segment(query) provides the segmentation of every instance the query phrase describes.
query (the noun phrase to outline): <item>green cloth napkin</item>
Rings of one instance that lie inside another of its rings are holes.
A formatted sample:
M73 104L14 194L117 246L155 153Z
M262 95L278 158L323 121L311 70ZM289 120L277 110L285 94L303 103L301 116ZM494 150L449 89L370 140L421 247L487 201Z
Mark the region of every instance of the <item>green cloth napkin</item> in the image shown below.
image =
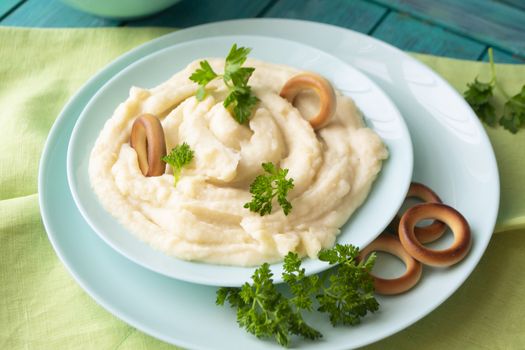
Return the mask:
M121 28L95 29L30 29L0 28L0 195L0 349L170 349L174 347L153 338L125 324L100 307L75 283L56 256L48 240L40 218L37 189L38 162L49 130L63 106L88 78L119 55L144 42L171 31L167 29L143 29ZM472 348L505 349L525 348L525 330L523 326L525 311L525 280L522 275L525 258L525 187L520 185L525 175L525 130L513 136L504 131L489 129L488 133L496 151L501 178L502 199L497 230L506 232L494 236L485 255L472 275L460 289L438 309L408 329L368 347L372 349L394 348L399 349L468 349ZM426 56L415 56L432 67L460 91L477 75L484 77L488 69L485 64ZM525 66L497 65L498 80L509 94L514 94L525 81Z

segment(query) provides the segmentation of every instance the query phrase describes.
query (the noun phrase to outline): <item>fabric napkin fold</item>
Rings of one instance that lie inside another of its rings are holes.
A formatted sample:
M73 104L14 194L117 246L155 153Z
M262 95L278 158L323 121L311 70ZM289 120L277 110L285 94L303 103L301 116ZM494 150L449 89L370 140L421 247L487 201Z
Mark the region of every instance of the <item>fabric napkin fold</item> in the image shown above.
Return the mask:
M0 131L2 135L0 146L0 349L34 348L43 349L65 349L81 347L85 349L168 349L173 347L128 326L100 307L75 283L56 256L48 240L40 218L37 189L38 162L49 130L67 100L96 72L119 55L144 42L171 31L173 29L141 28L70 29L25 29L0 27ZM418 349L422 347L431 349L500 348L525 348L525 334L521 326L525 309L525 279L519 277L525 262L525 187L520 184L525 175L525 130L514 136L504 130L486 128L495 150L501 179L501 201L497 229L507 233L494 236L486 253L476 270L459 291L426 318L398 334L370 346L371 349L391 348ZM434 69L460 91L477 76L488 77L488 67L485 63L463 61L416 54L414 56ZM525 81L525 65L497 65L498 82L510 95L517 93ZM496 91L497 99L501 93Z

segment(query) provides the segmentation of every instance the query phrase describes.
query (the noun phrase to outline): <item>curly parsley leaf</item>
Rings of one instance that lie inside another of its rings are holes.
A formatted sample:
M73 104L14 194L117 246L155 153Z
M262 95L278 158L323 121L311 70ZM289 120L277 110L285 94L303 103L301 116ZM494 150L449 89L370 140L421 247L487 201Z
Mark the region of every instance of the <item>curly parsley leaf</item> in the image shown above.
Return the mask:
M320 279L318 275L305 276L305 268L300 268L301 264L301 260L297 253L289 252L284 259L284 266L283 279L289 286L293 296L290 300L297 308L312 311L313 307L311 296L315 294L319 288Z
M319 253L319 259L330 263L331 265L338 264L334 272L329 277L328 286L323 287L323 292L317 295L316 298L319 303L318 311L328 312L331 323L335 326L340 324L347 325L355 325L359 323L361 318L369 312L373 312L378 310L379 305L374 296L374 292L373 279L370 272L375 262L375 254L371 254L365 261L357 262L357 257L359 253L358 248L350 245L342 245L338 244L330 250L324 250Z
M200 102L204 99L206 92L206 85L211 81L217 78L222 78L229 91L229 93L223 104L225 108L229 108L234 119L241 124L245 123L249 118L259 100L253 93L247 82L256 68L250 67L242 67L251 51L251 48L239 47L234 43L225 61L224 75L217 75L206 60L200 62L200 68L195 71L189 78L200 85L195 96Z
M521 92L512 97L505 103L502 117L499 121L499 124L509 131L514 134L518 132L519 128L525 125L525 84L522 88Z
M267 174L264 174L257 176L250 186L250 192L252 195L252 200L244 205L244 208L246 208L253 212L256 212L263 216L272 212L272 201L277 195L277 201L281 207L285 215L288 215L292 208L291 204L287 199L288 192L294 188L293 179L285 179L288 173L288 169L277 169L273 163L270 162L261 164Z
M356 247L351 245L345 245L337 244L333 248L325 250L321 250L318 255L318 258L322 261L327 261L330 265L334 265L356 260L360 250Z
M308 339L316 339L322 336L320 333L305 322L298 308L296 308L278 291L273 283L272 274L270 270L269 265L266 263L254 271L252 278L252 284L246 283L240 288L235 288L223 287L218 290L216 304L223 305L227 300L232 307L237 308L237 321L240 327L259 338L266 338L275 337L276 341L281 345L287 347L289 343L291 334L300 335Z
M170 153L161 159L172 167L175 181L175 187L179 179L183 167L189 164L192 160L194 156L194 152L189 146L185 141L182 145L179 145L172 149Z
M317 275L305 276L305 269L301 267L301 260L296 253L290 252L285 256L283 279L291 297L287 298L283 293L279 292L273 283L272 274L268 264L264 264L255 271L252 277L252 283L246 283L240 288L223 287L218 290L216 304L223 305L227 302L237 310L237 321L240 327L260 338L273 338L284 347L289 345L291 335L299 335L306 339L314 340L322 337L321 333L304 321L302 311L312 311L314 297L319 303L319 311L328 313L333 326L340 324L355 325L370 311L378 310L378 304L373 295L372 278L369 274L376 259L373 255L365 261L357 262L358 249L354 246L337 244L334 248L322 251L319 256L333 264L340 264L323 275L330 276L327 286Z

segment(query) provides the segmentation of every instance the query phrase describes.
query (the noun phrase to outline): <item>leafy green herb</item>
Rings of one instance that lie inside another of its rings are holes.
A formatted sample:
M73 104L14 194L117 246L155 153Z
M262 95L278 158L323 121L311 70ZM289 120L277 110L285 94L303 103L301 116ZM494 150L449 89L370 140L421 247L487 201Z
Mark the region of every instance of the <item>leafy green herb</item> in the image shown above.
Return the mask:
M497 125L497 119L496 112L494 107L490 101L493 96L493 86L491 83L487 83L479 82L477 77L474 82L467 85L469 89L465 92L464 96L466 100L471 106L474 111L482 121L491 126Z
M199 62L200 68L195 71L190 77L190 81L191 80L199 84L199 88L197 92L196 96L199 101L203 100L205 96L205 87L210 81L214 80L218 76L213 70L210 65L208 61L204 60L204 61Z
M169 164L172 168L175 181L175 187L179 179L182 168L190 163L194 157L194 153L186 142L181 145L179 145L172 149L170 153L162 158L163 161Z
M231 89L230 94L225 98L224 105L227 109L228 107L233 108L233 114L235 117L234 119L241 124L245 123L248 120L252 113L254 106L258 103L259 99L254 95L253 95L249 86L239 87L236 86Z
M283 346L288 346L291 333L292 334L300 335L308 339L316 339L321 337L321 333L306 324L302 317L300 311L296 308L278 291L273 283L272 274L267 263L265 263L255 271L252 277L253 284L246 283L240 288L220 288L217 292L217 297L216 301L217 305L224 305L226 299L231 306L237 308L237 321L240 327L242 327L259 338L263 338L275 336L276 341Z
M234 44L226 58L224 74L220 75L214 72L208 61L205 60L200 62L200 68L195 71L190 77L191 80L199 84L199 89L197 90L196 97L199 101L203 100L206 94L205 88L208 83L217 78L222 78L229 91L229 93L223 104L225 108L229 108L233 113L234 119L241 124L245 123L250 117L255 106L259 100L252 92L248 84L249 79L255 69L251 67L242 67L251 49L243 47L238 47Z
M498 124L515 135L521 127L525 126L525 84L522 88L521 92L511 98L498 86L497 81L492 48L489 48L488 53L491 72L491 78L489 82L481 82L476 78L474 82L467 85L468 89L464 92L464 96L467 101L480 119L488 125L494 127ZM503 115L499 117L493 104L494 87L498 87L507 100L503 108Z
M284 260L284 271L282 275L283 279L288 285L293 296L290 300L298 308L310 311L313 311L313 305L311 295L315 295L320 286L321 282L318 275L306 276L304 268L300 268L301 264L301 260L297 254L289 251Z
M250 192L252 195L252 200L244 205L244 208L248 208L251 212L257 212L262 216L271 213L272 209L272 201L277 195L277 201L281 207L285 215L288 215L292 208L291 204L287 199L287 194L294 186L293 179L285 179L288 173L288 169L277 169L273 163L270 162L261 164L267 174L264 174L257 176L250 186Z
M319 259L330 263L331 265L338 264L336 273L329 276L329 286L325 288L323 293L317 296L318 301L320 306L318 310L329 314L331 323L335 325L341 324L346 325L355 325L360 322L360 318L366 315L369 311L373 312L377 310L379 305L373 294L374 290L373 279L369 273L374 265L376 256L372 253L366 261L357 262L357 258L359 251L357 247L337 244L333 249L321 251L319 254Z
M296 253L289 252L284 259L284 271L282 275L291 296L289 299L273 285L272 275L268 264L264 264L255 271L252 277L252 284L246 283L240 288L224 287L217 291L216 305L223 305L227 302L237 310L237 321L240 327L260 338L268 338L275 337L276 341L283 346L289 345L291 335L299 335L306 339L314 340L322 337L321 333L304 321L302 312L314 310L314 298L319 303L318 311L328 313L331 322L334 326L339 324L356 325L368 311L375 312L379 306L373 295L373 285L370 273L375 260L375 255L362 262L357 262L358 249L350 245L338 245L319 254L320 259L339 265L320 277L318 275L306 276L304 268L301 268L301 261ZM328 283L324 282L329 275Z
M502 117L499 121L499 124L509 131L514 134L523 126L525 125L525 84L522 88L521 92L511 98L505 103Z
M468 89L463 93L466 100L471 106L474 111L482 121L491 126L497 125L497 118L495 109L491 102L493 96L493 92L496 82L496 76L492 48L489 48L489 58L491 70L491 80L487 83L480 82L476 77L474 82L467 85Z

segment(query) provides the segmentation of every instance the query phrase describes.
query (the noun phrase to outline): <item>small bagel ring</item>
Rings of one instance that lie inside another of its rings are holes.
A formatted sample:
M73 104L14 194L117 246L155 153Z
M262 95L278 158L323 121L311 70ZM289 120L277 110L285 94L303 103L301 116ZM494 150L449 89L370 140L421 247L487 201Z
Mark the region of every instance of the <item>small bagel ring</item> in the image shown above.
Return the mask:
M458 211L451 207L440 203L422 203L414 206L407 210L401 218L398 231L401 244L409 254L417 260L427 265L444 267L452 265L462 260L470 250L471 244L471 235L469 226L466 220ZM435 250L424 247L418 240L414 232L414 227L418 221L431 218L437 219L445 223L452 229L455 239L453 243L449 248L442 250Z
M140 169L144 176L149 177L162 175L165 171L165 163L162 159L166 154L166 149L165 138L163 128L158 118L150 114L143 114L136 119L133 124L131 133L130 142L131 147L135 149Z
M402 276L392 279L388 279L377 277L372 274L374 281L374 285L376 293L386 295L400 294L410 289L418 283L422 273L422 264L407 253L397 238L391 235L382 234L360 252L359 260L365 259L368 255L374 251L381 251L389 253L401 259L406 266L406 271Z
M432 223L426 226L416 226L414 230L417 238L421 243L427 243L432 242L436 240L442 236L446 230L446 225L442 222L435 219ZM428 203L442 203L442 201L438 195L432 190L428 187L420 183L412 182L410 186L406 198L414 197L420 199Z
M287 81L281 90L280 96L286 99L293 104L295 98L304 89L313 89L319 97L320 103L319 113L308 120L311 125L314 129L318 129L324 125L327 121L331 119L335 112L336 108L336 99L334 90L330 83L324 78L316 74L310 73L303 73L293 77Z

